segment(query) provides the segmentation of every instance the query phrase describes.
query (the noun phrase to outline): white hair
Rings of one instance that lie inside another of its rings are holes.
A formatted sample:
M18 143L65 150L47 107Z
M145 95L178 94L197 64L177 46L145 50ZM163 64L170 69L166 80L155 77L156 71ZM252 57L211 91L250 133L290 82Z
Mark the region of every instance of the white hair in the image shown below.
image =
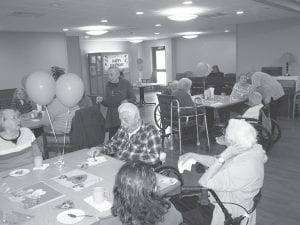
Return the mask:
M136 119L140 120L140 114L139 110L137 106L131 103L122 103L118 108L119 115L125 113L126 113L126 117L127 115L131 117L136 117Z
M192 84L192 81L188 78L181 78L178 82L178 89L185 90L183 91L189 92L191 88Z
M236 144L243 147L248 148L252 147L253 145L257 143L257 133L254 127L249 123L244 120L236 119L230 119L228 125L226 129L226 139L229 144L232 145Z

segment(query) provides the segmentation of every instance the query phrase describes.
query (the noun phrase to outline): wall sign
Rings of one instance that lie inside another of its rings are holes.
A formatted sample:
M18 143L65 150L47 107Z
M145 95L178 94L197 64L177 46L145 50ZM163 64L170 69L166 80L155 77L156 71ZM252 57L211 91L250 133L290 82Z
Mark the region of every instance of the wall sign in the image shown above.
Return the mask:
M128 69L129 67L128 54L119 54L117 55L104 55L103 58L104 69L106 72L109 68L113 67L117 67L122 70L124 69Z

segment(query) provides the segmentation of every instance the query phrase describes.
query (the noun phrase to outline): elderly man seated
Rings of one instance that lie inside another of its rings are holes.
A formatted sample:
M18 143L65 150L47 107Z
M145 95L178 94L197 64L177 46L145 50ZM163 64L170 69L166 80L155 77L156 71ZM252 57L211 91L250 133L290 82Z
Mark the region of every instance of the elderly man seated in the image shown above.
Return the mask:
M162 149L160 135L153 125L146 123L142 122L138 108L134 104L130 103L123 103L118 107L119 117L121 121L121 126L117 133L103 146L99 146L92 148L89 154L92 155L97 155L101 153L108 154L114 154L118 158L122 160L128 161L137 160L142 161L148 164L157 165L160 161L160 152Z

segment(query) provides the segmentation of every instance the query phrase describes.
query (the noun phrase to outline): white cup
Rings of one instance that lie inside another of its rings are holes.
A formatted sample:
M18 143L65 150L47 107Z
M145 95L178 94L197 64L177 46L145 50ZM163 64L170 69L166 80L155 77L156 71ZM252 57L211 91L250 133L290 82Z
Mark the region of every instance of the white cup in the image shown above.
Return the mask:
M210 98L212 98L213 100L214 96L214 88L212 87L209 88L210 94Z
M109 192L104 189L106 188L102 187L95 187L93 193L93 200L94 204L101 204L106 200L109 198Z
M42 156L37 156L35 157L34 158L34 166L35 168L39 168L42 167L43 163L43 159Z

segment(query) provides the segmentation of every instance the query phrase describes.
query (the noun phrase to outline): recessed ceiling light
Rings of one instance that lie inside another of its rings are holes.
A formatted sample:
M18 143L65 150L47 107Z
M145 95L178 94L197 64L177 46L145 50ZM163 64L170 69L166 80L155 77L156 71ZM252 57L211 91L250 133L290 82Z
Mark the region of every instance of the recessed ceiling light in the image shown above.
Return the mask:
M199 14L204 12L208 10L209 9L197 7L193 7L183 6L184 7L171 8L163 10L161 13L165 15L184 15L195 14Z
M154 26L158 27L161 27L161 24L157 24Z
M244 11L239 10L241 11L236 11L236 14L239 15L244 14Z
M157 32L153 34L158 35L161 34Z
M145 13L141 11L138 11L137 13L136 11L136 15L143 15Z
M184 37L182 38L191 39L196 38L199 36L197 35L185 35L181 37Z
M184 15L176 15L168 16L168 19L176 21L187 21L192 20L198 17L197 15L193 14L188 14Z
M140 43L144 40L129 40L129 42L134 43Z
M87 31L86 34L93 35L102 35L108 32L107 30L90 30L92 31Z
M90 37L88 36L84 36L85 39L88 39Z
M157 39L155 36L154 40L158 40Z
M226 32L226 33L230 31L227 29L223 31Z
M70 30L68 28L64 28L63 31L65 31L65 32Z
M182 4L187 5L193 4L193 2L191 1L183 1Z
M102 19L101 22L103 23L107 23L109 21L106 19Z
M113 26L99 25L95 25L97 26L91 26L77 27L76 29L84 31L99 30L103 31L104 30L109 30L113 28Z
M178 33L178 35L186 36L193 35L198 35L203 33L204 32L196 31L192 31L190 32L186 32Z

